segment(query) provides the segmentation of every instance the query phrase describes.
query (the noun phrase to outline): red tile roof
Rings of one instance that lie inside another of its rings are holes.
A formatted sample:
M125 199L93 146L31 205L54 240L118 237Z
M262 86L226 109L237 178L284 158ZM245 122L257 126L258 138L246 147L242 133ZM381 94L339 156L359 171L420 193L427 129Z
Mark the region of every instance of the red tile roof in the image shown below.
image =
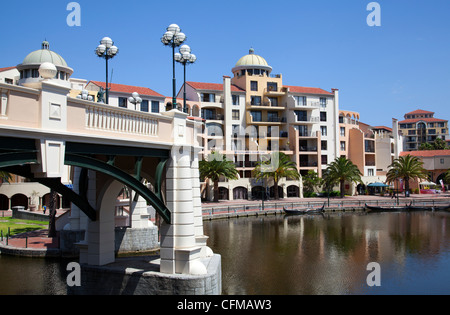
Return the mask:
M400 156L405 156L409 155L419 157L425 157L444 156L450 156L450 150L428 150L426 151L418 151L406 152L402 152L401 151Z
M448 120L439 119L435 118L416 118L414 119L409 119L398 122L400 124L416 123L420 121L427 122L427 123L440 122L448 122Z
M142 87L131 86L127 85L117 84L112 83L114 84L110 84L110 91L122 93L131 94L135 92L139 93L142 97L142 95L151 96L164 97L164 96L148 88ZM102 89L106 89L106 83L104 82L95 81L91 81L87 84L91 83L98 86L104 88Z
M2 72L10 70L17 68L15 66L13 67L0 68L0 72Z
M372 129L383 129L391 132L393 131L392 128L391 128L384 126L375 126L377 127L372 127Z
M420 109L418 110L416 110L412 112L407 113L404 115L408 115L423 114L435 114L434 112L422 110Z
M210 83L194 82L186 82L186 84L197 90L204 90L219 91L223 91L223 84ZM244 90L235 85L231 85L231 91L236 92L244 92Z
M332 95L335 95L332 93L327 91L320 88L305 87L295 86L283 86L289 88L289 91L294 93L309 94Z

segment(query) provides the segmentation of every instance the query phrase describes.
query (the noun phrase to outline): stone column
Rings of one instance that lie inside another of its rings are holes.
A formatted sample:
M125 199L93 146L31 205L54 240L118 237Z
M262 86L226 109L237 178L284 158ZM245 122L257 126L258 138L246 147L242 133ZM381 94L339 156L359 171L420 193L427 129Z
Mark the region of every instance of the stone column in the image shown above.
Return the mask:
M173 121L173 138L174 144L171 151L171 156L167 164L166 183L166 204L171 213L171 220L170 224L164 222L161 226L161 248L160 253L161 259L160 272L170 274L180 274L201 275L207 273L207 269L200 260L202 247L197 245L194 209L193 184L193 172L191 168L192 148L191 139L187 139L187 133L186 121L187 115L177 110L172 110L163 114L172 117Z

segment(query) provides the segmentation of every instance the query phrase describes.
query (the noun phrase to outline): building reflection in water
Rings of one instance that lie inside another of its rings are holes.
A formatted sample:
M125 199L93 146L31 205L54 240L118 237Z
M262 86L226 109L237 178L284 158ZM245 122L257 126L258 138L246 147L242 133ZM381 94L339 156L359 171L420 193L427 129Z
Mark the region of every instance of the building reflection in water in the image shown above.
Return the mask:
M209 243L213 251L222 254L223 282L224 294L284 294L407 294L412 293L435 294L449 294L450 284L443 284L444 279L448 279L448 263L450 263L450 213L416 212L418 213L390 213L368 214L364 213L336 214L321 216L303 216L243 218L233 220L205 222L206 234L211 237ZM366 267L371 261L381 264L382 285L378 288L369 288L366 281L369 272Z

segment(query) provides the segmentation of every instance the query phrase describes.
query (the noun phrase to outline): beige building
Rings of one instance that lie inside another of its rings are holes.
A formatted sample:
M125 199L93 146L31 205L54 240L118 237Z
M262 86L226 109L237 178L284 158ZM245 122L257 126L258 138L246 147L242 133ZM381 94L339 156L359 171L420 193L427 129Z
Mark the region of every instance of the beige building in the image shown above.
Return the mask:
M419 109L404 115L404 120L399 122L399 127L400 131L404 137L404 147L405 151L415 151L420 149L420 145L424 143L433 143L438 137L447 141L449 132L448 125L448 120L440 119L434 117L435 113L433 112Z
M220 183L221 199L249 199L260 198L267 188L269 194L273 195L273 183L256 182L252 177L252 171L262 155L272 152L280 151L291 157L292 161L296 162L300 174L305 174L310 170L314 170L321 176L323 169L338 156L338 122L339 90L328 91L318 88L284 85L282 74L272 74L272 68L263 57L257 56L252 48L248 55L242 56L232 69L233 76L223 76L223 83L187 82L185 87L187 99L193 108L200 108L199 114L205 121L205 149L203 154L207 155L213 150L223 152L235 163L240 175L240 180ZM280 182L279 195L283 197L302 197L302 181L287 181ZM182 87L178 96L180 99L184 91Z

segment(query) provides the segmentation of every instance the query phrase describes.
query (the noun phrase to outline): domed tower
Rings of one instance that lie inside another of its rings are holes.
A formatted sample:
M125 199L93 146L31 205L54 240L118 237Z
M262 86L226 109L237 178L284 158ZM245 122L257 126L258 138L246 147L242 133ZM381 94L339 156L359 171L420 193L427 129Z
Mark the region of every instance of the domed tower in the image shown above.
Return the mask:
M248 55L246 55L239 59L232 71L235 76L242 76L247 74L254 75L262 75L269 76L272 71L272 67L269 66L267 62L264 58L260 56L255 54L254 48L251 48Z
M55 83L66 87L70 87L69 77L73 74L73 69L69 67L64 59L58 54L50 50L50 42L44 41L40 50L37 50L28 54L21 64L17 65L17 69L20 73L19 85L34 88L39 88L41 82L45 79L50 80ZM51 78L48 77L49 64L53 64L56 69L55 76ZM46 72L45 76L40 73L40 69L43 64L42 70Z

